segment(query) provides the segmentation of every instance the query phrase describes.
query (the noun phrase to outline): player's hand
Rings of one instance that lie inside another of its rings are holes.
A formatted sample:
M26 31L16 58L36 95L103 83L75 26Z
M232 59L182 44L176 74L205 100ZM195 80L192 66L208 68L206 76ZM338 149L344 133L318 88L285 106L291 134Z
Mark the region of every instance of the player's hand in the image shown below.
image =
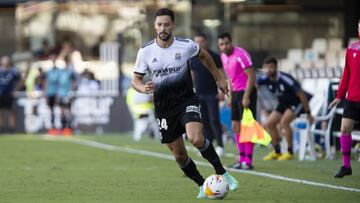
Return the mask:
M242 104L244 108L248 108L250 104L250 99L249 98L244 96L242 100Z
M149 81L145 83L144 88L144 93L149 94L154 92L155 90L155 84L151 81Z
M225 99L225 95L220 91L218 91L218 95L217 93L216 98L220 101L224 101Z
M226 80L222 78L223 79L218 80L217 84L219 89L223 92L222 93L229 97L229 91L228 84Z
M329 105L328 109L330 110L331 109L335 106L337 106L341 101L341 99L337 98L335 98Z
M311 114L307 114L307 119L310 125L314 122L314 118Z

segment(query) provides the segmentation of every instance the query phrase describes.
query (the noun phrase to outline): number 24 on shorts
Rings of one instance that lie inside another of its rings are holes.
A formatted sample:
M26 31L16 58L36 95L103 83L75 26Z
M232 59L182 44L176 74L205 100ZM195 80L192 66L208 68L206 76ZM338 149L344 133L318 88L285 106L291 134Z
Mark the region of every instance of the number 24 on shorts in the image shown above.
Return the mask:
M157 122L158 120L159 130L165 129L163 130L167 130L168 128L167 122L166 119L162 118L160 122L160 120L158 117Z

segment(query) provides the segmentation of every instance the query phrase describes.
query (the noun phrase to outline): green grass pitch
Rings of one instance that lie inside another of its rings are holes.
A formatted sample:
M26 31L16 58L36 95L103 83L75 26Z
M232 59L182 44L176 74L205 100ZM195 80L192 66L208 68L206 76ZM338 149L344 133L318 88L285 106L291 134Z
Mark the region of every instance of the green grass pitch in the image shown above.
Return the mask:
M46 202L72 202L76 203L103 202L171 202L175 203L206 202L213 200L196 200L198 190L197 186L191 181L183 176L175 161L117 151L106 150L72 143L72 138L62 141L45 140L43 136L37 135L1 135L0 140L0 202L20 202L33 203ZM240 183L239 191L229 193L225 199L218 201L239 203L246 202L303 202L360 202L360 192L354 192L296 183L248 174L231 172L237 178ZM275 161L265 162L260 159L269 150L265 148L257 146L255 150L255 172L263 172L321 183L360 189L360 162L352 160L353 175L340 180L332 178L333 173L339 166L341 161L319 160L314 162L308 161L295 161L281 162ZM106 135L102 136L88 135L75 136L75 139L90 140L111 145L162 153L170 155L169 150L158 142L145 137L139 142L133 142L129 135ZM197 166L205 178L215 172L210 167ZM192 150L189 155L195 160L206 162ZM229 166L235 159L233 158L221 158L224 164ZM235 145L231 145L226 148L227 152L236 153Z

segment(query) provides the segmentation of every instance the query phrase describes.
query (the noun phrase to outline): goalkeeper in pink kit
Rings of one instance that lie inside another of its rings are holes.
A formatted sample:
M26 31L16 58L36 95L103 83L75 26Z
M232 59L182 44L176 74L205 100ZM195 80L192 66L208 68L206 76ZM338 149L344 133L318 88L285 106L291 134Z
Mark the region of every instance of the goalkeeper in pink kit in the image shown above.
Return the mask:
M235 138L239 154L239 160L232 165L231 168L249 170L253 169L252 161L254 144L250 142L243 143L239 143L241 134L240 129L241 120L244 108L248 108L252 111L253 115L256 115L256 106L257 96L255 86L255 69L247 51L239 47L234 47L232 44L231 34L224 32L218 36L218 45L221 52L221 58L225 72L226 72L231 82L231 111L232 129L235 134Z

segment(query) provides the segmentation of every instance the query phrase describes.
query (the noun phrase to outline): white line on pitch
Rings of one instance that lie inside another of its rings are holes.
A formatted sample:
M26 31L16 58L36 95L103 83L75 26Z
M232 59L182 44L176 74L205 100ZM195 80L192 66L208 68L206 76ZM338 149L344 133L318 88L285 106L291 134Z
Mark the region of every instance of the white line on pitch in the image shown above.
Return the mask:
M69 141L76 144L84 145L92 147L106 150L122 152L141 155L169 160L174 160L174 157L171 155L139 149L134 149L117 146L102 143L94 141L74 138L70 139L66 138L54 137L45 137L45 139L50 140L65 141ZM227 168L227 170L232 172L249 174L259 176L265 177L273 179L281 180L309 185L334 189L338 190L342 190L354 192L360 192L360 189L356 188L352 188L328 184L309 181L301 179L292 178L284 177L286 176L275 175L268 173L252 171L238 170ZM198 165L212 167L210 164L203 162L197 161L193 161Z

